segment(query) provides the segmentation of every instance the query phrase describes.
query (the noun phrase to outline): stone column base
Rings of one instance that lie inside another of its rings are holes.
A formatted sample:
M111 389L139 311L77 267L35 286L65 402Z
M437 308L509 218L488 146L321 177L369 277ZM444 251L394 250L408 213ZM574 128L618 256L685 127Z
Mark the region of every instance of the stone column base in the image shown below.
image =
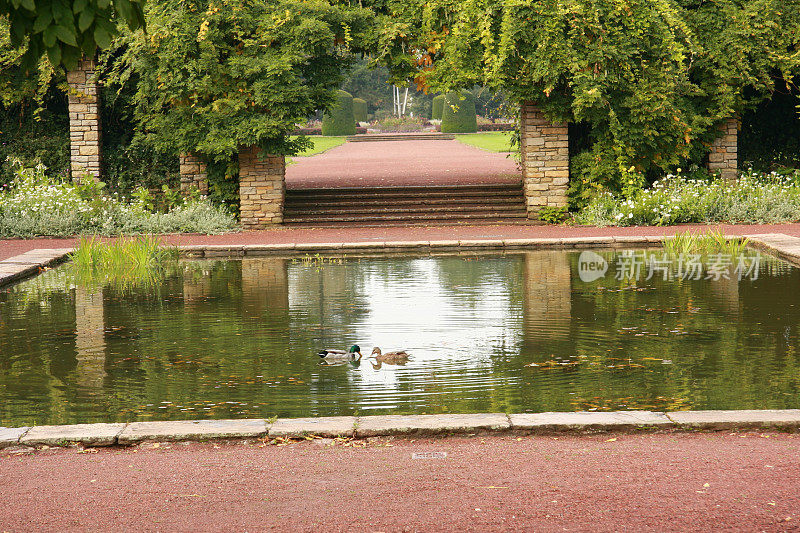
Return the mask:
M242 147L239 152L239 182L240 204L240 218L243 229L262 229L272 225L282 223L285 192L285 156L265 155L263 158L259 157L259 147Z
M731 118L724 121L719 127L722 135L713 141L709 158L708 169L712 172L719 172L723 179L734 180L738 178L738 134L739 124L736 119Z
M194 153L180 153L180 183L181 191L185 196L193 185L204 195L208 195L207 165L204 160L198 155Z
M529 219L537 219L539 210L543 207L565 207L567 203L567 191L569 178L568 124L552 124L534 104L525 101L521 107L520 128L524 191Z

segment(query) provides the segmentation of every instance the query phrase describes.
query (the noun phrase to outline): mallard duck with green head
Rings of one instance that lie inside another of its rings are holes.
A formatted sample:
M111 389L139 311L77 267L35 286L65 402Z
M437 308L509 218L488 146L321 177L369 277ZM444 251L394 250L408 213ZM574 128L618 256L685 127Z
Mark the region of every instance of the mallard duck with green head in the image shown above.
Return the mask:
M360 352L360 347L357 345L352 345L349 350L349 351L333 349L323 349L318 352L319 356L326 361L359 361L363 355Z

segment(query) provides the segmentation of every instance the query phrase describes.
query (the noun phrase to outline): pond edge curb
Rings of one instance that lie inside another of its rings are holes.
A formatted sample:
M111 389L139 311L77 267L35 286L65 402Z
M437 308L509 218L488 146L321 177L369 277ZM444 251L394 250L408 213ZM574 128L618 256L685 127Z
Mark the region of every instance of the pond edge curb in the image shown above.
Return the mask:
M462 240L382 241L320 243L295 243L216 245L190 245L176 246L182 258L231 258L273 256L292 256L329 253L338 255L357 254L424 252L430 254L459 252L463 253L558 249L565 250L583 247L598 248L658 247L669 236L660 235L644 236L607 236L551 238L467 239ZM0 287L20 281L66 261L73 248L37 249L0 261ZM754 249L773 254L800 268L800 238L778 233L733 235L729 238L744 237Z
M665 431L777 430L792 431L800 430L800 409L781 410L719 410L663 412L643 411L522 413L518 414L488 413L428 415L390 415L302 418L205 420L57 425L10 428L0 427L0 449L21 445L29 447L44 446L56 447L77 444L88 446L134 445L146 442L236 439L283 439L317 437L365 438L395 436L429 436L505 434L545 435L643 431Z

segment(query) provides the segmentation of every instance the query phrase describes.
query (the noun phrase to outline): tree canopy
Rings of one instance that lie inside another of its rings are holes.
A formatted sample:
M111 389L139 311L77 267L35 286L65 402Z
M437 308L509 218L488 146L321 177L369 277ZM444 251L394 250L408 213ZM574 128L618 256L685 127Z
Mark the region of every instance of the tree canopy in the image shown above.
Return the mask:
M113 37L118 34L117 22L124 22L131 30L144 26L143 0L0 0L0 14L8 17L11 43L16 48L24 48L23 64L29 68L34 66L45 53L54 66L63 65L67 68L74 68L82 56L94 57L96 50L109 47Z
M697 160L716 134L715 127L722 119L736 116L770 95L776 83L787 83L799 68L800 6L797 0L511 0L400 0L390 3L379 35L380 51L397 76L415 77L418 85L443 90L480 84L503 90L516 101L534 101L553 119L588 123L593 143L589 151L575 161L574 173L582 178L573 184L575 194L588 192L574 188L619 188L623 181L640 180L648 171L668 169L691 158Z
M111 81L119 85L134 84L134 99L142 134L157 144L205 154L213 159L224 160L237 152L240 146L258 146L269 153L290 154L304 146L304 139L291 139L289 133L317 109L326 108L335 101L335 93L370 22L371 11L320 0L292 1L286 0L160 0L147 5L148 32L127 32L104 57Z

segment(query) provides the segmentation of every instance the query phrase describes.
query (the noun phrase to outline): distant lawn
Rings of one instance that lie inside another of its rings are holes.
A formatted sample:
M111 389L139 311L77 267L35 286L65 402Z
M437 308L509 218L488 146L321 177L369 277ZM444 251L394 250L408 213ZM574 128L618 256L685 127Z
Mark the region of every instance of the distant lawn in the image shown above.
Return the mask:
M319 154L346 142L346 137L342 136L318 136L308 136L308 139L313 142L314 146L303 152L299 153L297 157L307 157Z
M465 144L475 146L486 151L497 152L512 152L513 150L510 144L512 132L484 132L472 134L462 134L456 135L456 139Z

